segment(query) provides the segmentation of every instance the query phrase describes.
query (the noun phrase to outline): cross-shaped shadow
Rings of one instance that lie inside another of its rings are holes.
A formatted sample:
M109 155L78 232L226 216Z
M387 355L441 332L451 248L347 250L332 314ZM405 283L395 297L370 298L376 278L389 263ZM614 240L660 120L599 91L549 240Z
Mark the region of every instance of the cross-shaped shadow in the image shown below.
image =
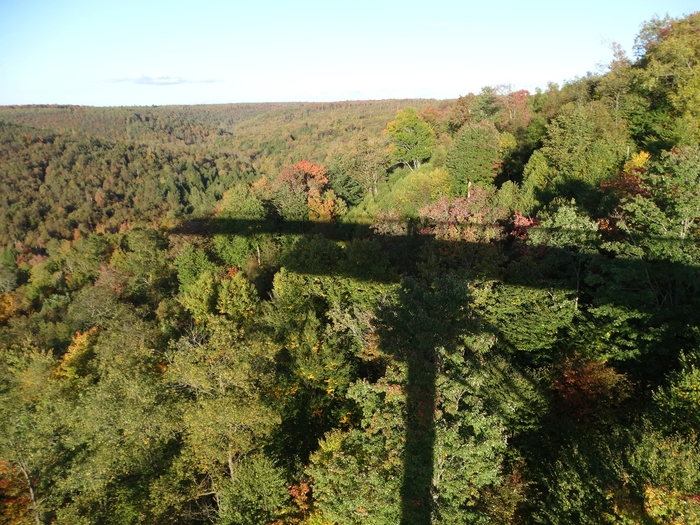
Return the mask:
M440 271L457 273L466 279L497 280L513 285L577 295L582 286L584 267L593 271L602 279L616 280L617 292L596 296L597 306L607 302L645 311L657 310L694 302L700 293L700 264L663 260L651 261L643 257L631 258L620 257L601 248L569 245L527 247L527 255L523 255L524 244L511 236L498 243L438 239L434 236L416 231L399 234L378 234L368 225L338 223L274 221L211 218L190 221L171 233L186 235L225 235L254 236L264 234L287 234L320 235L331 241L347 241L360 238L375 239L386 253L394 269L391 273L378 274L367 270L367 265L347 265L332 272L354 279L391 282L401 279L416 280L425 279L426 253L431 258L432 278L439 278ZM457 324L440 324L441 317L449 317L453 313L443 309L468 309L469 297L462 295L449 305L431 304L432 311L421 319L416 318L414 298L405 290L399 293L398 305L389 315L378 313L380 344L384 351L407 365L405 441L401 523L407 525L430 525L434 496L432 492L434 472L436 382L438 377L437 347L448 353L457 347ZM509 262L526 256L541 261L545 259L558 268L559 278L553 279L545 272L508 272ZM322 265L304 265L297 262L307 260L309 256L298 257L292 252L285 260L287 270L304 274L323 273ZM646 301L640 302L630 293L634 287L647 290ZM656 239L660 244L683 244L679 239ZM482 322L483 329L498 332L498 328Z

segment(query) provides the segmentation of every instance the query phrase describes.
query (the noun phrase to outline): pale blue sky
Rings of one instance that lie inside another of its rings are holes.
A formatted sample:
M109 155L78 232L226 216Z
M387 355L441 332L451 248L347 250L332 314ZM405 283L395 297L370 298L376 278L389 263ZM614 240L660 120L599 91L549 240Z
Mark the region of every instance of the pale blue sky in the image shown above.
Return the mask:
M412 97L453 98L488 85L511 84L515 89L545 87L548 81L561 82L584 74L611 60L610 42L617 41L630 53L640 25L655 14L681 16L700 9L698 0L594 0L572 3L548 0L515 1L427 0L290 1L262 0L255 2L204 0L196 1L0 0L0 105L51 103L95 105L145 105L277 101L318 101Z

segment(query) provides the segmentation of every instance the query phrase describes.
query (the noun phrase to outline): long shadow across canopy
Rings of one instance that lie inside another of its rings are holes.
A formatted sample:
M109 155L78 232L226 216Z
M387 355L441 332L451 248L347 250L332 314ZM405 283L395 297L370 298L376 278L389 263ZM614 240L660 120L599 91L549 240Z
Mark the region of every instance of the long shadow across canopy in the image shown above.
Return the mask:
M509 257L519 257L518 242L511 236L499 244L504 257L483 263L477 259L493 257L494 243L439 239L409 227L401 234L379 234L366 224L275 221L211 218L190 221L170 233L202 236L233 235L253 237L265 234L318 235L332 241L348 241L354 239L374 239L388 255L394 269L389 275L368 271L366 263L333 270L334 274L361 280L396 282L406 277L419 277L421 270L419 263L422 251L429 245L434 270L444 263L447 272L455 269L453 255L459 252L464 277L482 280L499 280L511 285L575 294L577 302L583 278L583 269L593 270L603 278L619 279L618 291L596 297L597 305L609 303L647 311L694 303L700 294L700 262L681 262L665 259L651 261L644 257L628 258L617 256L595 244L583 245L567 244L528 246L528 256L552 261L561 267L566 278L552 279L536 272L505 272ZM438 372L436 349L440 348L449 353L457 348L458 333L440 326L423 326L418 322L410 329L414 305L408 294L399 292L398 308L381 319L383 328L379 332L381 348L407 364L405 443L403 485L401 493L402 515L401 523L407 525L429 525L435 496L432 492L436 433L435 422L436 383ZM299 263L309 260L309 254L295 254L294 249L283 265L290 271L305 274L323 274L323 265ZM643 304L630 299L624 288L648 289L648 301ZM465 296L448 306L465 309L469 306L469 298ZM679 239L656 239L657 243L671 246L684 243ZM571 231L570 239L581 239L581 231ZM441 316L440 305L434 305L433 317ZM567 231L558 230L552 234L566 237ZM296 249L306 249L300 243Z

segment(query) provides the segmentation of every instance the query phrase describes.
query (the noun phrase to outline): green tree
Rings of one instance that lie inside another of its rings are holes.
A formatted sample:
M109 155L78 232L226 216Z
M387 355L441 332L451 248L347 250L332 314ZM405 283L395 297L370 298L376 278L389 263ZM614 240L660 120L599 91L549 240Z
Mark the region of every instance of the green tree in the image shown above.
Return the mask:
M135 229L128 233L125 239L124 248L115 250L110 260L111 264L129 275L128 291L134 300L138 302L147 301L156 304L173 284L174 273L169 255L167 238L155 229L148 228L146 229Z
M398 110L394 120L388 123L386 129L390 142L390 152L393 162L406 166L412 170L418 168L424 160L429 158L435 143L435 135L430 126L421 120L414 108L409 107L404 110Z
M165 387L159 367L161 357L156 350L157 331L152 326L125 312L97 334L91 332L75 339L73 348L62 362L57 378L65 396L73 401L73 412L67 416L68 435L64 439L64 446L73 453L70 467L57 485L61 498L55 508L57 523L66 524L96 520L108 524L134 524L144 520L158 524L163 516L150 504L151 486L170 462L174 437L180 425L170 394Z
M634 118L640 129L640 137L654 152L661 148L668 149L675 145L695 145L700 137L700 101L697 96L700 91L700 37L697 32L700 27L700 13L694 13L686 17L678 19L664 18L655 18L643 25L636 42L636 50L640 58L636 66L636 85L648 102L648 106L641 105Z
M390 379L393 374L389 371L389 378L380 380L377 384L358 382L348 391L348 395L358 403L362 413L362 428L343 433L338 430L328 433L320 443L319 450L312 455L308 473L313 477L315 499L324 516L332 521L345 524L370 523L374 525L386 525L399 523L401 519L401 491L404 480L403 463L404 445L402 438L405 432L405 394L402 387Z
M599 183L615 176L622 166L633 146L625 126L621 124L616 125L606 105L598 100L585 105L568 105L547 127L547 135L544 140L544 146L539 150L535 151L525 167L523 185L527 192L532 192L532 199L546 205L556 194L570 199L573 198L581 205L592 211L598 207L602 195L598 188Z
M15 273L9 268L2 264L0 264L0 292L2 293L9 292L15 289L17 284L17 278Z
M194 327L172 346L167 355L169 365L165 380L183 394L179 407L182 419L182 450L158 489L165 499L162 505L189 503L204 510L209 508L209 519L228 524L252 524L262 516L271 516L284 499L280 474L271 462L259 457L279 419L278 413L265 402L273 386L270 382L273 348L263 340L243 337L239 328L222 318L212 318L207 322ZM260 475L263 486L255 486L255 475ZM179 491L173 492L173 486L179 487Z
M472 184L487 185L492 183L496 175L499 163L500 135L494 126L488 122L475 125L466 125L462 127L455 137L453 144L447 155L446 166L450 169L451 187L453 194L466 197Z
M196 247L195 245L188 243L183 248L179 255L176 258L174 263L178 270L178 279L180 283L181 291L194 285L202 274L207 272L211 275L217 275L218 269L214 263L210 261L204 249Z
M353 138L337 155L336 165L363 188L365 195L376 195L380 184L386 180L387 170L390 161L390 157L385 144L382 140L374 138L365 133L360 133Z
M610 109L616 125L619 125L628 112L628 108L629 104L628 100L630 92L632 88L633 74L632 64L621 46L617 43L612 43L613 59L609 65L609 71L600 80L596 88L596 93L600 95Z
M30 515L37 525L41 525L51 507L51 488L56 479L55 469L61 456L60 451L62 444L59 439L55 439L55 425L51 423L52 415L51 397L56 392L46 388L55 362L52 356L34 350L15 348L3 348L2 360L3 370L2 378L4 387L0 395L0 457L11 464L19 472L23 487L29 496Z
M281 472L272 461L263 456L253 456L245 459L237 466L235 476L222 492L219 498L220 507L216 523L222 525L257 525L263 523L270 523L284 506L289 497L285 482Z

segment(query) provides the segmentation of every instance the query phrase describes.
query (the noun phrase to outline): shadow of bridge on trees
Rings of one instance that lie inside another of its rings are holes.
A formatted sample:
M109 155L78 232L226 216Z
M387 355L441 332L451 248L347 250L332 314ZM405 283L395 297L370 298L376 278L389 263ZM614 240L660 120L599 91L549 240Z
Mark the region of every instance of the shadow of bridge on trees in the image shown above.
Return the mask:
M190 220L170 234L208 237L220 235L234 235L252 238L263 235L319 236L330 241L364 241L378 245L390 261L390 268L377 269L377 260L359 261L354 264L338 264L326 258L327 254L304 253L312 244L296 243L281 263L287 270L301 274L341 276L359 280L402 284L392 308L377 312L379 344L383 352L406 364L407 378L405 389L405 442L401 500L401 523L407 525L430 525L437 495L433 492L435 446L436 442L435 413L438 377L442 364L437 349L444 355L460 351L460 335L466 328L492 335L499 334L499 327L470 310L470 295L454 283L476 281L496 281L501 285L548 291L552 296L567 293L577 308L580 300L596 306L613 305L642 313L640 324L648 316L696 303L700 294L700 264L616 256L594 242L589 245L527 245L515 236L506 234L497 242L472 242L460 239L444 240L410 225L385 225L384 230L401 232L380 234L366 224L349 224L209 218ZM663 375L671 360L662 352L656 356L657 375ZM670 254L681 240L657 238L655 242L668 245ZM581 232L572 232L572 239L581 239ZM597 275L597 280L585 282L589 275Z

